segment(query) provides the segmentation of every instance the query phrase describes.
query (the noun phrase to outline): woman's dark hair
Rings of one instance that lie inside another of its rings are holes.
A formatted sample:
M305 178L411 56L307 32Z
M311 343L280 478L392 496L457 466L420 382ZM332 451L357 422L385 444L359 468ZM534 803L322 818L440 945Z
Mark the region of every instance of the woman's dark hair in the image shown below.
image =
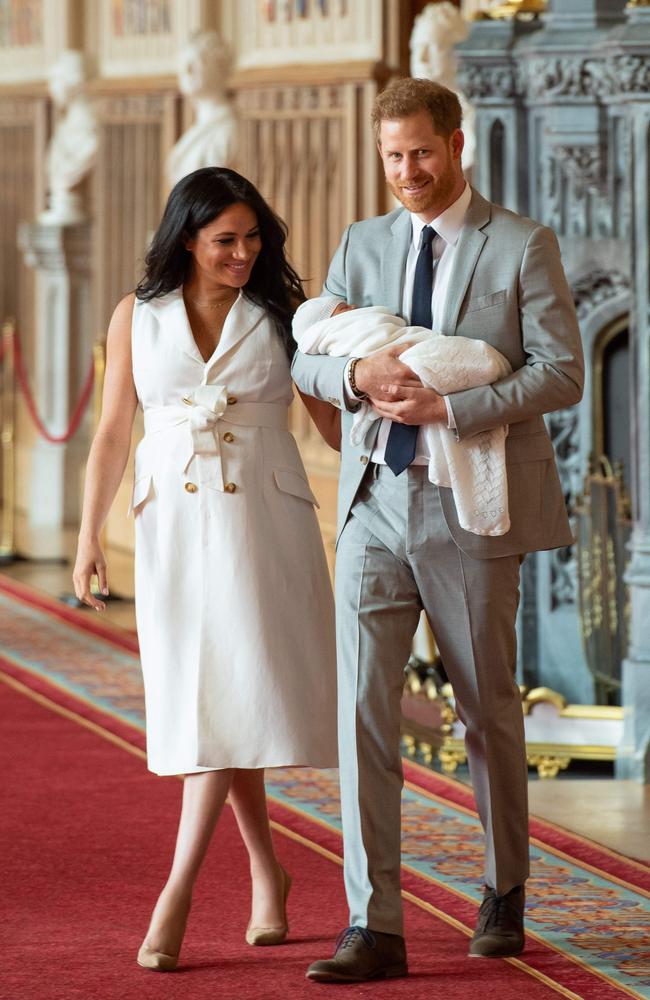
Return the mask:
M255 213L261 237L261 249L244 290L249 299L269 312L273 318L288 355L292 357L296 347L291 331L291 320L296 306L306 298L299 276L287 260L285 246L287 235L287 226L273 211L251 182L233 170L221 167L209 167L196 170L180 180L171 191L160 223L145 257L145 274L135 290L137 299L148 301L166 294L182 285L190 275L193 258L184 243L233 204L244 203Z

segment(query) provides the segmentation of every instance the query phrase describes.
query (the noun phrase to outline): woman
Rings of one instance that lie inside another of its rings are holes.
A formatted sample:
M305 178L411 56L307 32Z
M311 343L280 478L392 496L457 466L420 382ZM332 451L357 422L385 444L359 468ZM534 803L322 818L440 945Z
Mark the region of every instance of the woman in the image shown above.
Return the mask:
M175 185L146 259L146 275L135 291L118 304L110 324L102 417L88 459L83 515L74 578L76 596L100 612L106 605L90 591L91 575L97 574L101 595L108 595L105 561L98 538L126 465L136 405L143 406L145 434L137 449L132 504L136 529L136 615L145 687L148 765L157 774L185 774L182 809L172 870L157 903L137 962L145 967L164 971L176 967L196 877L227 794L251 860L252 912L245 939L251 944L279 944L287 935L286 900L291 880L274 855L266 807L263 768L290 765L335 766L335 662L332 595L311 492L294 440L287 430L287 411L293 397L288 364L294 345L290 331L294 306L304 298L300 281L285 257L286 228L248 181L228 168L205 168L195 171ZM306 397L305 403L324 437L334 448L340 444L339 414L334 408Z

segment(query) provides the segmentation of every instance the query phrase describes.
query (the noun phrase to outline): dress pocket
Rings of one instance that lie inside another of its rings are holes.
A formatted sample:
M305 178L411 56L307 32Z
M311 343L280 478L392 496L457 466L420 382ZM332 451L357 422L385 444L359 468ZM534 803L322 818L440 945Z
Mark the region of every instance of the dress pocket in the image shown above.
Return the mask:
M131 501L127 512L127 516L132 514L135 516L146 502L154 493L153 477L150 472L141 476L135 481L132 492Z
M299 474L291 470L279 469L274 469L273 474L277 487L282 491L311 503L317 508L320 506L313 493L306 479Z

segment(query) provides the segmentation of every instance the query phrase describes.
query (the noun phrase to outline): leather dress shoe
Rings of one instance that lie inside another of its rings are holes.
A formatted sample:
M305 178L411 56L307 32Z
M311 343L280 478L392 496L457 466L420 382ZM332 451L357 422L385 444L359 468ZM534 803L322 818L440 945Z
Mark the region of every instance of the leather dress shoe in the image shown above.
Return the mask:
M374 931L358 926L352 926L345 929L337 939L335 953L331 959L316 961L309 966L306 975L308 979L325 983L362 982L368 980L406 976L408 972L405 942L402 936Z
M480 907L478 923L470 944L469 953L470 957L504 958L518 955L524 950L524 919L525 891L523 886L516 886L504 895L498 896L495 890L486 886L483 900Z

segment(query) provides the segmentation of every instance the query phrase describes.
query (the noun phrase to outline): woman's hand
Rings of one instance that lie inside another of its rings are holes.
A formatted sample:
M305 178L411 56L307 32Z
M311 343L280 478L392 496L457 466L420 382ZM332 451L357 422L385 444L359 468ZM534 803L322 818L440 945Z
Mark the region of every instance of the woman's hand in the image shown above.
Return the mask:
M107 584L105 556L97 539L85 540L79 539L73 578L75 594L80 601L97 611L105 611L105 603L97 598L91 593L90 584L92 576L96 575L98 579L99 589L102 595L107 596L109 592Z

